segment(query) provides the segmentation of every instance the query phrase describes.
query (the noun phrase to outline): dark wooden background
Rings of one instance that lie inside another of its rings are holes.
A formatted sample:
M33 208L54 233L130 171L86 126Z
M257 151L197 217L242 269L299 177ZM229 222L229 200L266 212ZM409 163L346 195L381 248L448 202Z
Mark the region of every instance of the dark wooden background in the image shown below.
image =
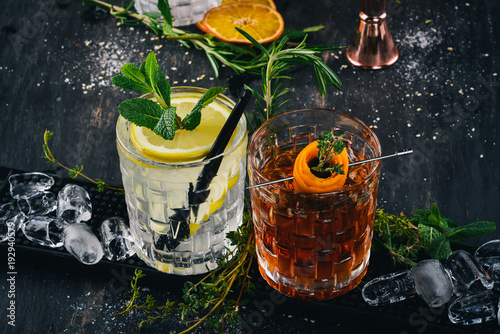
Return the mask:
M358 117L375 130L385 154L411 147L416 152L410 157L388 160L383 163L378 202L378 206L391 213L410 212L437 203L443 214L461 225L478 220L500 221L500 116L499 112L500 74L499 38L500 34L500 3L496 1L403 1L389 0L387 9L389 26L400 52L400 59L392 67L378 71L369 71L351 67L343 51L325 52L322 59L338 73L343 83L342 91L338 92L331 88L325 96L319 96L313 71L307 68L297 69L285 84L291 88L289 109L312 107L334 108ZM113 87L109 80L125 62L141 63L149 52L154 51L171 82L204 87L225 86L230 88L229 95L236 100L241 93L245 82L257 88L258 79L250 76L237 76L228 68L222 69L220 77L215 78L207 60L200 51L185 48L174 42L158 39L146 28L118 26L116 20L105 12L72 0L24 1L5 0L0 11L0 116L0 166L31 171L54 171L41 159L44 129L54 132L51 147L55 157L68 166L84 164L84 172L94 178L100 178L113 185L121 185L115 141L115 123L118 115L117 106L122 100L136 95ZM8 304L5 265L0 271L0 333L131 333L136 322L144 317L138 314L116 318L111 315L121 310L129 295L127 286L131 270L116 276L116 270L97 270L82 265L73 270L59 263L57 258L36 259L30 255L17 259L16 328L8 327L5 314ZM349 45L358 24L359 2L322 0L310 1L275 0L287 26L299 29L324 24L324 29L309 35L308 44ZM275 307L253 322L254 327L242 326L239 332L366 332L374 328L371 321L325 312L310 311L320 309L331 310L336 300L322 304L298 302L287 299L286 303ZM403 303L388 308L373 320L389 332L432 332L432 317L447 317L442 313L425 318L425 326L408 316L402 323L393 322L389 315ZM182 281L165 277L161 283L151 281L150 291L161 300L178 297ZM176 317L162 324L155 324L150 331L178 331L183 326ZM477 244L500 237L500 230L490 235L470 242ZM492 331L492 327L457 327L453 330ZM241 313L249 322L253 312L251 305ZM254 300L269 300L264 292ZM2 253L0 262L6 262L6 254ZM197 332L211 332L206 327ZM201 74L206 77L193 83Z

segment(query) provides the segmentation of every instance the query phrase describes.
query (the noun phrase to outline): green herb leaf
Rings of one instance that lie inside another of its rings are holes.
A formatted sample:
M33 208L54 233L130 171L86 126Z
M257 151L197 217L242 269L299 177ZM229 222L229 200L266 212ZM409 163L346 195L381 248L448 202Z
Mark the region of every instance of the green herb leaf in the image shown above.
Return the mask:
M150 90L143 85L139 84L128 78L123 75L118 75L111 78L112 83L116 86L123 89L128 89L142 93L146 94L150 93Z
M450 235L450 239L454 240L470 238L474 237L478 237L491 232L496 229L496 225L494 222L484 221L473 222L462 227L454 228L454 232Z
M157 89L157 71L159 70L159 66L158 66L156 57L154 52L150 52L152 53L149 53L145 62L144 69L144 70L152 88L155 92Z
M186 130L193 130L200 124L201 118L201 110L209 104L212 103L215 98L221 93L226 90L226 88L218 87L213 87L208 89L200 99L190 113L190 114L186 115L182 121L183 125Z
M428 249L434 240L438 238L438 237L442 235L443 234L433 227L428 226L424 224L418 224L418 230L420 235L420 239L424 247L424 248Z
M166 109L157 123L153 130L155 134L162 136L165 140L170 140L174 139L175 135L176 128L175 124L176 111L175 113L176 107L171 107Z
M450 241L446 235L442 234L435 239L434 239L430 246L426 249L427 253L433 258L438 260L442 260L449 256L452 252L450 245Z
M162 27L163 29L163 33L168 36L172 34L173 30L173 25L172 27L173 19L171 12L171 9L167 0L158 0L158 4L157 7L162 15L163 17L163 23Z
M146 81L144 75L137 66L131 63L125 63L121 68L121 72L122 72L124 76L128 78L134 82L140 85L145 85Z
M259 49L260 49L262 53L268 55L269 57L269 52L262 45L249 34L243 30L237 27L235 27L235 29L251 42L254 45Z
M164 113L164 109L157 103L148 99L138 98L134 98L129 100L124 101L120 104L118 108L119 112L124 118L133 123L139 126L143 126L153 130L160 119Z
M155 90L157 94L161 97L167 106L170 106L171 102L171 87L167 80L166 81L166 77L159 67L158 66L156 73L156 79L155 77L156 85Z

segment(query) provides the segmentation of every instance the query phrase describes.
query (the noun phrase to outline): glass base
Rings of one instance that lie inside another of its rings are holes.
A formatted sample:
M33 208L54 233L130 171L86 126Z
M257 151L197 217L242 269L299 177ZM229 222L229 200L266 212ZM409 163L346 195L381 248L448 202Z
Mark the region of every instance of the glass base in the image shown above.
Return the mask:
M352 270L350 278L337 284L333 281L328 281L323 284L329 288L323 289L304 286L297 286L294 281L280 275L276 272L272 273L265 268L265 263L258 255L259 266L259 270L262 276L270 286L287 296L297 298L297 299L321 301L330 299L344 294L355 288L361 281L367 272L369 260L369 253L367 258L357 270Z

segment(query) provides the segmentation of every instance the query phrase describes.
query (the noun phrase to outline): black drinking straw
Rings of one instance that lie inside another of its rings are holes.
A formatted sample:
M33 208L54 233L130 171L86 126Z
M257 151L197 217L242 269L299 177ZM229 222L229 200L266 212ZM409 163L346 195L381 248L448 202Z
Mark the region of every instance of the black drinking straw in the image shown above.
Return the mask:
M251 97L251 92L246 89L243 95L238 102L226 121L204 161L208 161L204 166L198 178L194 187L190 183L189 195L189 202L190 209L175 209L175 214L169 218L174 221L186 221L189 215L191 209L197 217L199 205L207 200L210 192L209 186L214 177L216 176L221 164L223 156L222 155Z

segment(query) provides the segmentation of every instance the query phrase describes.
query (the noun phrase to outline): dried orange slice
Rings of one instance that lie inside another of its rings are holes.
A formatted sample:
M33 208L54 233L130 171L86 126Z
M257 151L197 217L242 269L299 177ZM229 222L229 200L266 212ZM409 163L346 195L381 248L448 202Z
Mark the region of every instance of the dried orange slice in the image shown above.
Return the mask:
M261 44L269 43L279 37L283 31L284 27L284 22L282 16L275 10L268 6L259 3L243 2L237 2L215 7L206 12L202 22L202 26L207 29L207 32L213 35L219 39L226 42L235 43L252 44L234 28L237 27L248 33Z
M266 5L274 9L276 9L276 6L273 0L222 0L221 3L221 5L238 2L247 2L258 3Z

